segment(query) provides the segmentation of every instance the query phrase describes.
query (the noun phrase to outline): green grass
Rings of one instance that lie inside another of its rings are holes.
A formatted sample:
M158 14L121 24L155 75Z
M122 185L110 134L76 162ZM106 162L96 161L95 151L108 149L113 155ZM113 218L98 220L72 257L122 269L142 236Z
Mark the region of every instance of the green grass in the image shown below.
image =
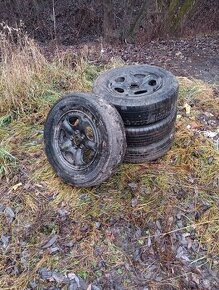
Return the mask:
M16 158L9 152L4 148L2 147L0 147L0 176L7 176L12 169L16 166Z

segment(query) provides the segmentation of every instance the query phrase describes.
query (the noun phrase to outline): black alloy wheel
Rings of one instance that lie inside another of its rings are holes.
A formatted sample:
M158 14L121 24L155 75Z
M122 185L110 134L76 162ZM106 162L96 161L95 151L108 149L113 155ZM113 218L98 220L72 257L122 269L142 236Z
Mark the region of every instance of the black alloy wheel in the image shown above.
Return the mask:
M140 126L154 123L167 117L172 111L176 104L178 93L178 82L173 74L166 70L155 66L145 65L129 65L104 72L98 77L94 83L93 89L94 93L103 98L116 107L120 114L126 126Z
M116 109L105 101L92 94L75 93L66 96L57 102L49 112L45 125L44 132L45 152L50 163L59 176L72 185L84 187L98 185L108 178L115 170L118 165L123 159L126 147L126 142L124 128L121 118Z

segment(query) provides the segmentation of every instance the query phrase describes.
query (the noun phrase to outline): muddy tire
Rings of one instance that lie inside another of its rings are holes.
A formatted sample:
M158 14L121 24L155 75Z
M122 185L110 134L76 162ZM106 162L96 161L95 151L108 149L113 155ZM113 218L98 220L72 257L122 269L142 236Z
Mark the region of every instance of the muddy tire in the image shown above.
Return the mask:
M123 123L120 116L115 108L102 99L91 94L75 93L64 97L55 104L49 113L45 124L44 133L45 150L48 160L57 174L66 182L78 187L86 187L98 185L104 181L113 174L117 166L123 159L126 147L126 141Z
M162 120L152 124L141 126L126 126L125 129L126 133L127 145L129 147L140 147L149 145L153 143L157 143L170 134L174 127L176 118L177 111L176 107L175 107L169 116Z
M160 141L156 143L151 144L147 146L137 147L128 147L126 151L126 156L125 154L124 162L129 163L142 163L152 161L154 161L161 157L170 149L173 142L174 136L174 129L170 134Z
M146 65L130 65L107 71L99 76L94 83L93 89L94 93L103 98L116 107L120 114L126 126L140 126L154 123L167 117L172 111L176 105L178 93L178 82L173 74L159 67Z

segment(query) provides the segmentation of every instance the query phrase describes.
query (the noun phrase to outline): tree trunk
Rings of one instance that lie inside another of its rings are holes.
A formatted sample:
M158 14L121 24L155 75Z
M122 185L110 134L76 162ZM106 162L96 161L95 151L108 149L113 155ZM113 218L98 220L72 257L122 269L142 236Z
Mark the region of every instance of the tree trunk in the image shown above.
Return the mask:
M139 9L138 13L133 20L130 26L127 30L125 37L125 40L129 42L135 42L135 35L136 29L139 24L141 21L144 14L147 10L147 8L148 0L143 0L143 2L140 9Z
M113 11L113 1L111 0L102 0L103 2L104 17L103 18L103 30L104 40L109 41L110 41L114 38L115 38L114 32L114 28Z
M170 33L170 34L174 34L177 36L183 20L186 15L193 7L196 1L197 0L185 0L182 6L180 0L172 0L169 5L168 10L168 16L167 20L168 24L168 29Z

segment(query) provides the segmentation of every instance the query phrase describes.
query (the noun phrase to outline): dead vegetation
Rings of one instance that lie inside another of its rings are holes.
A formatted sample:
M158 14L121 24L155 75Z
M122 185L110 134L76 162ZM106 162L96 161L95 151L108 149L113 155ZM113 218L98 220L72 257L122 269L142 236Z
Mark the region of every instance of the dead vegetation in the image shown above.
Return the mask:
M6 1L0 1L0 19L11 25L18 23L21 18L29 34L34 38L42 42L52 41L56 40L63 44L72 44L91 41L102 37L106 40L108 39L114 42L135 42L142 45L152 40L171 37L188 36L194 37L198 34L208 34L218 30L218 16L219 4L217 0L155 0L129 0L125 1L115 0L100 1L90 0L91 1L80 0L72 2L72 0L64 0L60 2L52 0L37 1L33 0L14 0L9 3Z
M168 154L156 162L149 164L132 165L126 164L121 165L116 174L101 186L89 189L77 189L63 183L55 174L47 162L43 149L43 124L49 108L60 95L72 90L91 90L93 80L104 67L91 65L71 54L57 54L57 58L50 62L45 59L33 41L21 35L21 40L16 47L11 39L5 34L1 36L0 91L0 263L0 289L34 289L34 282L40 290L57 285L63 289L70 289L64 279L45 276L45 270L54 270L63 275L75 273L89 283L93 283L102 289L115 289L119 285L125 289L142 289L146 286L150 289L192 289L197 286L201 289L217 289L217 281L215 272L218 267L219 245L218 237L219 227L218 173L219 167L218 140L208 132L217 133L216 115L219 110L219 104L212 87L202 82L179 77L180 87L175 142Z

